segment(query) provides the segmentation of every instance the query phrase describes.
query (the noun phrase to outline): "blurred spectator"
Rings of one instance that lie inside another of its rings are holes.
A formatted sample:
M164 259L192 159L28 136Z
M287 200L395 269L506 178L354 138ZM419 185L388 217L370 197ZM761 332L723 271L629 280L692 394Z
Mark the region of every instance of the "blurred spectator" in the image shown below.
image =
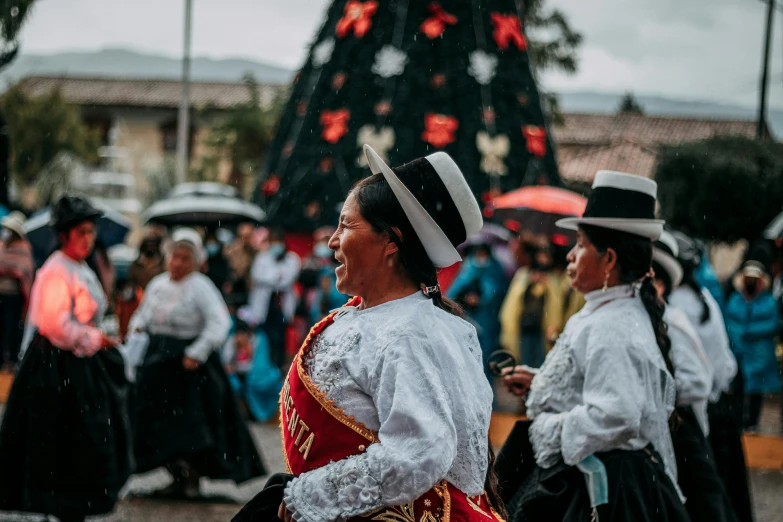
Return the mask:
M312 254L304 260L299 280L303 288L304 299L302 299L300 315L305 317L310 327L318 322L332 310L345 304L348 298L337 291L335 269L337 264L334 258L334 252L329 248L328 243L335 230L333 227L323 227L315 231L313 238L314 244Z
M523 364L536 368L542 364L551 339L556 338L562 328L564 304L560 283L549 275L552 265L552 257L547 249L541 249L535 253L531 267L520 268L511 283L500 313L502 328L501 343L503 348L519 356Z
M132 264L129 273L129 278L131 283L144 290L151 280L165 271L165 263L161 249L162 237L156 234L149 234L144 237L140 246L139 256L136 261Z
M270 361L270 349L268 339L262 331L255 331L246 323L237 319L234 327L234 331L227 341L222 353L222 358L233 389L244 403L251 419L260 422L264 422L274 417L278 409L279 394L282 387L281 371Z
M299 280L306 290L311 290L320 287L319 277L325 268L333 268L337 265L334 256L334 252L329 248L328 243L335 230L333 227L322 227L315 231L313 235L314 245L311 255L304 259Z
M500 326L498 315L508 285L508 281L501 265L492 255L489 245L479 244L472 248L471 252L462 264L456 278L448 290L446 296L462 305L468 318L476 325L485 363L489 355L499 347Z
M714 269L709 261L706 245L697 243L693 243L698 247L699 252L692 254L686 254L690 256L698 255L699 264L693 274L695 280L698 285L708 291L716 301L723 312L726 301L723 288Z
M549 276L553 279L553 283L557 286L562 294L563 306L563 311L562 322L559 328L558 334L562 332L565 327L565 325L572 316L582 309L585 303L584 296L572 288L566 271L568 263L567 256L570 251L571 247L568 243L568 238L561 235L556 235L552 237L552 269Z
M726 305L725 320L733 351L737 359L739 370L735 385L735 391L745 394L743 419L745 429L752 431L757 431L764 393L779 393L781 389L781 381L775 353L776 337L780 330L780 319L778 305L770 290L770 279L762 263L751 259L745 263L733 281L736 291L729 298Z
M34 274L34 265L31 246L27 240L24 230L25 216L19 212L13 212L4 218L0 224L2 228L0 235L0 311L2 315L0 324L0 369L11 370L17 363L23 332L23 324L27 311Z
M324 267L318 275L318 285L309 293L309 320L312 326L325 317L332 311L346 304L349 297L342 294L337 290L336 283L336 276L333 267Z
M230 288L226 288L226 284L229 280L229 265L223 254L223 246L217 237L216 230L208 230L205 238L204 245L207 255L206 265L207 265L205 274L224 295L230 291Z
M236 239L224 248L224 254L230 269L228 282L229 286L226 299L230 309L247 304L251 286L250 269L257 252L253 244L253 236L256 229L254 225L249 223L243 223L238 226Z
M92 254L87 258L86 263L95 273L98 277L104 292L111 302L114 296L115 284L115 272L113 264L109 257L106 246L98 239L95 244Z
M285 244L285 236L281 230L275 229L268 232L268 237L260 241L259 252L251 268L252 285L248 305L239 309L237 317L254 327L261 327L269 339L271 359L278 368L282 368L285 363L285 339L286 327L293 322L297 301L295 286L301 270L301 260L295 253L288 250Z

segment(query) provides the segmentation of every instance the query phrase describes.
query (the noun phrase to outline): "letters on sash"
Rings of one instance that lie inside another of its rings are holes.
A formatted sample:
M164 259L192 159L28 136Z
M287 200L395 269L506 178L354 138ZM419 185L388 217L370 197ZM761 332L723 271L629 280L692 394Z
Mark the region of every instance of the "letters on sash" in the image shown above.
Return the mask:
M287 427L288 433L294 440L294 445L303 456L303 458L306 462L315 440L315 433L311 432L309 427L300 417L293 404L293 400L290 394L290 386L288 378L286 378L282 392L282 398L287 419L283 422Z

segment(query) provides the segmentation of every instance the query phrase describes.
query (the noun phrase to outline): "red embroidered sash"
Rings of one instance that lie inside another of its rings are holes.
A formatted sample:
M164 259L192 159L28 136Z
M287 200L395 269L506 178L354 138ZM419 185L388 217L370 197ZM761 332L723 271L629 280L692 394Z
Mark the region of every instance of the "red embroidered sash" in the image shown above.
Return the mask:
M377 434L341 410L318 389L308 376L302 361L317 336L333 322L338 312L334 312L313 327L295 358L284 384L280 402L280 411L283 451L288 471L297 475L319 468L333 461L337 461L364 452L370 444L379 442ZM351 522L375 521L452 522L497 522L502 520L490 505L485 494L470 498L448 482L442 481L416 500L404 506L382 507L359 517L351 518ZM346 306L357 306L360 302L360 298L354 298Z

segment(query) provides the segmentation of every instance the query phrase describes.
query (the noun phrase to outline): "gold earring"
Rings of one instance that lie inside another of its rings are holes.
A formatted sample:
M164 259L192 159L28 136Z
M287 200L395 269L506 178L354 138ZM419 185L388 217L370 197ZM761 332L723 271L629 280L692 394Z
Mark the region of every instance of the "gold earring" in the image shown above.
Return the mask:
M605 275L605 278L602 290L602 292L606 292L608 288L608 286L609 272L607 271Z

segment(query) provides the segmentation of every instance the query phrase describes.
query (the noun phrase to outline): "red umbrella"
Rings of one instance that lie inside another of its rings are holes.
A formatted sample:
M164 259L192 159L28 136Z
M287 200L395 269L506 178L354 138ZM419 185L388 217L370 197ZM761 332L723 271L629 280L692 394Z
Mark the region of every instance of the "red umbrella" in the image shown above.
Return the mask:
M548 186L527 186L502 195L493 199L488 206L485 213L488 217L493 216L499 222L509 221L518 223L520 228L535 233L549 236L565 233L555 226L557 220L565 217L582 216L588 200L580 195L564 189ZM573 234L566 234L573 239Z
M544 213L568 216L582 216L588 200L579 194L560 188L548 186L527 186L502 195L493 199L491 205L496 209L525 209L537 211Z

